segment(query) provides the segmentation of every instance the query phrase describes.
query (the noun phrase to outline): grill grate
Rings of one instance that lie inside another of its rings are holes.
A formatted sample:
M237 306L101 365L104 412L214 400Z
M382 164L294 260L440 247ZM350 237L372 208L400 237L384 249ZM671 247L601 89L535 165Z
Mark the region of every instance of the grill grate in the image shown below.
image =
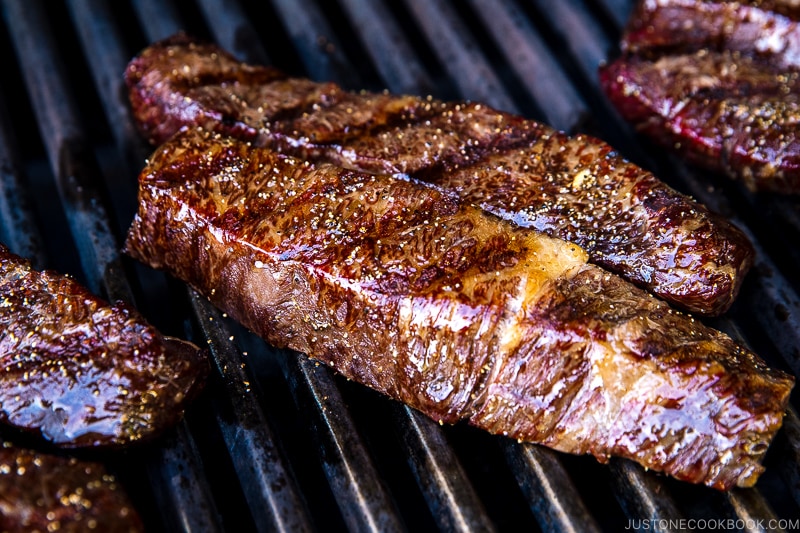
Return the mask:
M480 100L506 110L519 112L567 131L585 131L610 141L628 158L653 170L670 184L731 217L755 241L759 257L729 315L707 322L750 344L772 364L800 375L800 311L793 269L800 255L800 206L798 199L753 195L722 178L701 175L636 137L601 96L595 73L598 63L612 54L632 2L620 0L449 2L438 0L341 0L337 2L275 0L265 7L254 1L70 0L64 3L4 0L0 51L6 70L0 89L0 238L38 265L69 272L104 296L132 301L162 330L209 346L215 369L208 388L178 428L154 445L112 454L106 459L120 475L152 531L459 530L615 531L653 519L648 528L672 532L680 519L741 520L748 530L764 529L771 520L800 518L800 422L793 408L767 459L768 470L756 488L723 494L656 476L625 460L599 466L592 458L573 457L495 437L464 426L442 427L413 411L336 376L303 357L274 350L232 322L185 286L121 257L118 251L135 206L135 178L150 150L137 135L128 110L122 76L127 61L148 43L181 30L216 41L246 61L274 64L292 74L337 82L347 87Z

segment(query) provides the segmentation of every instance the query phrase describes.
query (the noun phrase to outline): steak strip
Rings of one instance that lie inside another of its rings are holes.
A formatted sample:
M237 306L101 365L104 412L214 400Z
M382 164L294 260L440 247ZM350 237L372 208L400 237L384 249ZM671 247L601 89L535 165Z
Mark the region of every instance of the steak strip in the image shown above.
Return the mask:
M178 135L157 149L140 175L139 207L124 248L132 257L186 281L221 309L275 346L304 352L353 380L403 402L445 424L463 420L491 432L577 454L591 454L603 461L618 455L680 479L723 489L754 484L763 469L760 462L781 422L794 378L768 367L755 354L614 275L586 262L587 254L577 246L494 217L436 187L403 178L352 171L327 164L315 165L228 137L194 129Z
M55 272L34 270L27 261L0 245L0 422L41 434L44 438L61 447L118 446L152 438L172 426L180 419L187 404L203 384L209 367L202 351L188 342L163 336L134 310L122 302L111 305L97 297L71 278Z
M496 215L577 244L586 249L594 263L619 274L681 308L705 315L719 315L729 308L753 259L753 249L746 236L723 218L665 185L650 173L624 160L602 141L583 135L570 137L539 123L471 102L442 102L427 98L345 91L334 84L286 77L274 69L243 64L214 45L198 43L182 35L149 46L127 66L126 75L132 107L140 128L152 143L162 143L183 126L197 126L261 144L297 157L375 173L401 174L441 186Z

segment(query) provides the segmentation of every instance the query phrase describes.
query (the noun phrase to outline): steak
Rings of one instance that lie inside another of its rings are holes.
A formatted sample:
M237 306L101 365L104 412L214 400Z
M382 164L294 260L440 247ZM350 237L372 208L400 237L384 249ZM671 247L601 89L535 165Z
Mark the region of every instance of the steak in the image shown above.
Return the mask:
M7 532L55 531L74 532L96 531L120 533L128 533L144 531L142 522L125 493L113 476L109 474L103 465L74 458L42 453L18 447L5 441L0 448L0 530Z
M193 129L177 135L157 149L140 175L139 207L124 247L127 254L155 268L163 269L190 284L214 304L273 345L303 352L351 379L405 403L444 424L463 421L491 432L576 454L592 454L603 462L612 456L625 457L680 479L723 489L754 484L763 468L760 462L781 422L794 380L721 333L707 327L619 277L587 262L587 254L578 246L508 222L483 211L443 189L400 176L365 173L323 163L317 165L206 130Z
M132 107L139 127L154 145L165 141L181 128L198 126L302 158L367 172L397 174L435 184L496 215L584 247L593 262L624 277L681 308L705 315L721 315L732 303L753 260L753 249L746 236L729 222L659 181L654 175L624 160L608 144L584 134L572 137L537 122L470 102L443 102L428 98L347 91L334 84L287 77L273 68L243 64L218 47L180 35L152 45L131 61L125 73Z
M739 52L749 56L764 60L778 69L795 69L800 67L800 3L790 0L752 0L738 1L716 0L645 0L637 3L625 29L621 44L623 51L636 54L650 53L691 52L702 50Z
M605 66L601 71L601 82L610 99L623 117L635 124L638 130L665 146L673 148L690 162L736 177L752 190L766 190L787 193L800 192L800 138L797 133L800 122L800 95L797 71L782 73L763 63L730 51L716 52L700 51L691 54L668 55L652 60L637 56L629 56Z
M34 270L27 261L0 245L0 422L41 434L46 440L63 447L96 446L118 446L152 438L179 420L187 403L198 391L207 373L208 365L203 353L190 343L163 336L125 303L108 304L72 279L56 272Z
M599 69L601 86L623 117L656 142L675 151L694 164L738 179L752 191L768 191L789 194L800 193L800 139L797 134L800 121L800 96L798 80L800 61L800 29L797 22L800 12L795 3L773 1L743 2L661 0L640 2L629 21L622 43L623 55Z

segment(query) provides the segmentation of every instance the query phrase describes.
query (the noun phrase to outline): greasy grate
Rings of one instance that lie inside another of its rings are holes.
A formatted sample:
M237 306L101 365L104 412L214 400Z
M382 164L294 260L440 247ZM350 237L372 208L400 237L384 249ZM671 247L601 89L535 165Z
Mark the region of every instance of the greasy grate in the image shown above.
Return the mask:
M596 65L615 53L618 36L632 3L624 0L499 1L383 0L292 1L154 0L75 0L60 2L4 0L0 48L5 73L0 84L0 238L15 251L44 266L71 273L97 293L134 302L162 330L210 346L215 370L208 388L178 428L151 446L110 454L105 458L120 475L152 531L341 530L470 530L614 531L634 527L667 531L696 526L775 530L800 516L799 421L793 410L767 458L768 470L755 489L722 493L656 476L624 460L607 465L492 436L465 426L442 427L413 411L336 376L299 355L277 351L243 330L183 285L120 256L119 247L135 206L135 178L150 150L137 135L127 105L121 74L130 58L150 42L180 30L215 41L246 61L271 63L292 74L333 81L348 87L478 100L543 121L566 131L591 133L609 141L626 157L651 169L671 185L732 218L757 243L758 261L732 311L710 324L746 341L772 364L800 376L800 312L794 266L800 258L800 201L792 198L750 194L723 178L704 176L644 142L620 121L598 90Z

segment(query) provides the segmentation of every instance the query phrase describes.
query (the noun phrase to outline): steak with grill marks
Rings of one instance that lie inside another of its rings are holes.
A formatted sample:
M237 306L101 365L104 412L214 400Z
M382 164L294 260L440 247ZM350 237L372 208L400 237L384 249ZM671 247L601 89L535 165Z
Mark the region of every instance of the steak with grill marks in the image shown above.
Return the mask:
M692 163L740 179L751 191L769 191L790 194L800 193L800 139L797 134L800 123L800 41L799 10L796 2L776 1L729 2L705 0L652 0L640 2L630 18L621 44L623 55L600 69L601 86L622 116L655 141L674 150Z
M177 135L157 149L140 175L139 208L124 247L128 255L188 282L228 314L276 346L302 351L355 381L399 400L446 424L464 420L482 429L576 454L592 454L603 462L612 456L625 457L678 478L723 489L754 484L763 469L760 462L783 417L794 378L766 366L761 359L723 334L707 327L620 278L586 262L587 254L577 246L507 222L476 208L437 187L404 178L348 170L328 164L315 165L229 137L194 129Z
M594 263L619 274L681 308L707 315L718 315L730 307L753 260L753 249L746 236L730 223L656 179L654 175L622 159L609 145L589 136L570 137L539 123L470 102L442 102L427 98L345 91L337 85L285 77L274 69L243 64L214 45L198 43L181 34L148 47L127 66L126 75L132 107L140 128L153 143L162 143L183 126L199 126L303 158L369 172L402 174L441 186L496 215L577 244L586 249Z
M26 261L0 245L0 421L22 429L40 433L46 439L61 447L98 446L118 446L152 438L178 422L187 404L203 383L208 366L203 353L190 343L163 336L125 303L110 304L93 295L73 279L51 271L37 271Z

